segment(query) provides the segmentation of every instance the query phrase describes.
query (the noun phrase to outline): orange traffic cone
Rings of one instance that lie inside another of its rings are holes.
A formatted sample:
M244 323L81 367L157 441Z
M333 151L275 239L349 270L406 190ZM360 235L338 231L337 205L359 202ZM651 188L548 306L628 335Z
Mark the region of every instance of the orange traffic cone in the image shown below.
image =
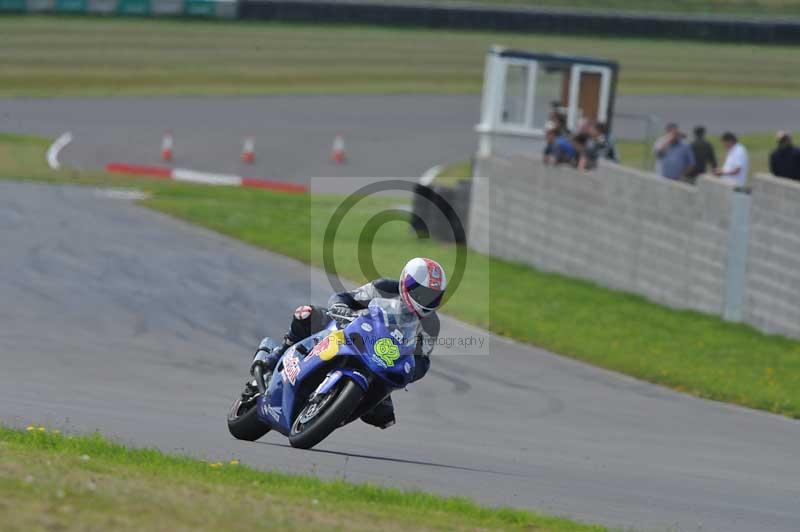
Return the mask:
M162 139L161 154L161 159L164 161L171 161L173 156L173 136L171 130L167 130L164 134Z
M343 136L341 134L337 134L334 139L331 151L330 157L331 161L338 164L342 164L346 161L345 148L345 144Z
M241 153L241 160L245 163L249 164L253 164L255 160L254 147L254 137L249 136L244 139L244 141Z

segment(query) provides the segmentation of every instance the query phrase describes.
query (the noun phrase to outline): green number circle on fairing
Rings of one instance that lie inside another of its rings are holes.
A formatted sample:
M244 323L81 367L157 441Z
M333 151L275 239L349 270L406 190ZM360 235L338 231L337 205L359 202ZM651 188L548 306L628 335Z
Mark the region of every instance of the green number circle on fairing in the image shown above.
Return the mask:
M400 356L399 348L388 338L382 338L375 343L374 347L374 351L377 356L387 364L385 365L392 367L394 363Z

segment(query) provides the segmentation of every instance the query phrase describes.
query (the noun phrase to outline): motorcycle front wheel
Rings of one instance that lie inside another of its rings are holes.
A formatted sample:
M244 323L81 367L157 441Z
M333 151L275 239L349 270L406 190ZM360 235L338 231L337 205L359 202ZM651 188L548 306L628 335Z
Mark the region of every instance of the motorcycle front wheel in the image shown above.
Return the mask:
M346 421L358 406L364 394L363 389L351 380L343 378L330 392L303 407L294 421L290 431L289 442L295 448L309 449L323 440Z

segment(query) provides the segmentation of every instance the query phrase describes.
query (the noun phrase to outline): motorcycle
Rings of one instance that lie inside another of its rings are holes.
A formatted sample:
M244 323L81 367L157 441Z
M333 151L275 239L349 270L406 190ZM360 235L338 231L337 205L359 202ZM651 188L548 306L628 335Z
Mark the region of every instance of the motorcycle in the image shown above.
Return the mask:
M310 449L337 429L363 416L397 389L404 388L412 379L418 320L398 299L373 299L367 310L352 316L337 315L328 311L329 322L324 329L288 348L271 373L266 371L259 352L251 367L251 376L240 398L233 402L227 420L230 433L237 439L255 441L273 429L288 437L291 447ZM260 349L269 352L279 346L268 336L262 341Z

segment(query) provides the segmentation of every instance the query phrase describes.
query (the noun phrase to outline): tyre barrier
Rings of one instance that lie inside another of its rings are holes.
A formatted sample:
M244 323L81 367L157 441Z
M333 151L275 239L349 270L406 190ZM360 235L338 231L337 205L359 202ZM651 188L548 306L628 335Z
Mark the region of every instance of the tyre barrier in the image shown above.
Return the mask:
M471 185L471 180L465 180L452 187L436 185L428 186L419 183L415 185L412 206L412 228L416 231L424 231L428 237L441 241L466 245Z
M596 12L573 10L479 6L453 6L420 3L412 4L371 3L362 1L310 0L241 0L239 7L239 18L244 19L287 21L303 21L464 29L474 29L522 32L529 31L564 34L590 34L635 37L706 40L736 42L789 43L800 42L800 20L756 18L712 15L675 15L620 12Z
M211 18L359 24L505 31L595 35L750 43L800 43L800 18L760 18L713 15L684 15L568 10L527 7L458 6L420 3L398 4L340 0L56 0L0 0L0 13L46 12L51 13L135 16L181 16Z
M115 15L124 16L180 16L206 18L231 19L238 19L238 8L239 2L235 0L0 0L0 13L45 13L68 14L85 14L111 16Z

